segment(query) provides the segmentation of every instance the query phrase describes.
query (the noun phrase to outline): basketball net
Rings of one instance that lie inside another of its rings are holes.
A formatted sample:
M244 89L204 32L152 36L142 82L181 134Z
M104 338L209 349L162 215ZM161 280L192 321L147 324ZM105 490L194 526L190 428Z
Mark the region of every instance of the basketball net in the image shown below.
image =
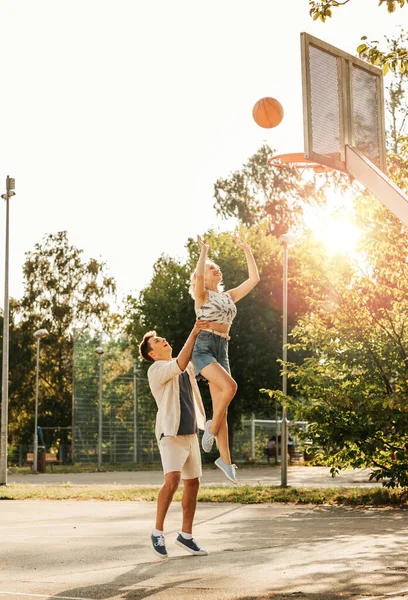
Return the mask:
M331 172L334 169L312 161L306 158L303 153L290 153L288 154L284 154L276 155L268 159L269 166L281 169L293 170L299 177L302 177L306 170L312 170L315 174Z

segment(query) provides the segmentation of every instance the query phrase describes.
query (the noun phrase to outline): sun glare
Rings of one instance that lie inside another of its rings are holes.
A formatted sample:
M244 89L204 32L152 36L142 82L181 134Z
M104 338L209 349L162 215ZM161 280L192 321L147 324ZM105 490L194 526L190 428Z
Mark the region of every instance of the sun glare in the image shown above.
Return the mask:
M313 232L317 240L321 241L326 247L330 254L345 254L351 256L356 254L359 241L361 237L361 231L346 217L336 217L332 218L327 218L319 221L316 225Z
M341 254L354 257L358 254L358 246L362 233L360 229L354 225L349 215L347 208L343 206L340 210L338 206L333 210L335 211L322 208L312 210L304 216L306 224L310 229L315 239L326 247L327 251L330 255Z

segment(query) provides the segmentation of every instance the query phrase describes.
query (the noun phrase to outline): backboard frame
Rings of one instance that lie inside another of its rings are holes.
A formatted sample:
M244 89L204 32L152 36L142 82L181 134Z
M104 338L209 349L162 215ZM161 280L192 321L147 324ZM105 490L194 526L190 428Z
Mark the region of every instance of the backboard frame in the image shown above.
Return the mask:
M376 86L379 163L378 167L386 174L385 119L383 75L381 69L339 49L305 32L301 32L301 39L303 108L304 134L304 153L308 159L335 169L348 172L346 162L346 144L352 147L356 146L354 133L353 88L352 80L353 66L357 67L375 76ZM310 74L310 45L336 58L340 63L338 70L339 83L338 87L339 101L339 116L340 154L339 158L319 153L313 150L312 111L312 90Z

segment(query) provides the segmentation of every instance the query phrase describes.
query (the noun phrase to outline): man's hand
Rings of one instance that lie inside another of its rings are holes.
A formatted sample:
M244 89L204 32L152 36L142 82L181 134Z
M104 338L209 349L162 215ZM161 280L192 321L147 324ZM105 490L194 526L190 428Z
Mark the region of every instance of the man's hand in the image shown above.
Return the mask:
M183 372L186 369L191 357L196 339L199 332L205 329L210 327L210 322L202 320L197 320L195 323L193 328L182 349L177 358L178 365Z
M196 337L203 329L207 329L211 327L211 323L207 321L201 320L197 320L195 323L193 330L193 333Z

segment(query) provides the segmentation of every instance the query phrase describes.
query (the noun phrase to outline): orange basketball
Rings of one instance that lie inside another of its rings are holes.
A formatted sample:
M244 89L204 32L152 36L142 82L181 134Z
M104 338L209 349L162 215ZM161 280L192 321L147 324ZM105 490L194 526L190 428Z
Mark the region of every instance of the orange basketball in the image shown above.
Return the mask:
M264 128L273 128L280 124L284 115L284 111L282 106L278 100L270 97L266 97L257 101L253 108L253 118L258 125Z

